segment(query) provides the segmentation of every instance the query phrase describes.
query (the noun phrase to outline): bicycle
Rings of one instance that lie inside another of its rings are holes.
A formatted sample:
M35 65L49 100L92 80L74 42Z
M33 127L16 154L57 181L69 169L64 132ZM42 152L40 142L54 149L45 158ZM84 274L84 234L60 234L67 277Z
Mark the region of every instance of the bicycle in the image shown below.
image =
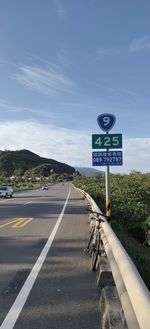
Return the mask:
M90 236L87 247L87 251L91 256L91 268L94 272L97 268L97 265L98 257L104 254L104 248L103 243L101 237L100 230L100 226L101 222L104 222L104 219L102 214L98 212L92 211L89 217L90 219L90 227L91 225L90 232Z

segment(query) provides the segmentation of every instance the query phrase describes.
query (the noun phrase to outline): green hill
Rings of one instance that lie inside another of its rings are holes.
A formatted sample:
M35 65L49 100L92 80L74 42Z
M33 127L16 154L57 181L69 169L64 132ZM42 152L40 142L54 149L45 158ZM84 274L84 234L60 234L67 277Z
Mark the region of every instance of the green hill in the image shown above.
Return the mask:
M75 168L72 167L64 163L62 163L52 159L48 159L43 157L41 157L34 153L29 151L30 150L20 150L16 151L0 151L0 176L9 177L14 175L17 176L29 175L31 170L31 174L47 176L50 175L50 172L52 168L54 172L58 174L72 174L75 172Z

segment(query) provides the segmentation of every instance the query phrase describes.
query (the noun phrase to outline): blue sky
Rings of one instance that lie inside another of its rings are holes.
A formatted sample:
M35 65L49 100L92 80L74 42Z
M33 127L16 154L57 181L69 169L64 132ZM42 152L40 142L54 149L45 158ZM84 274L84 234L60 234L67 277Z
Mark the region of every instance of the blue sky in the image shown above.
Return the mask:
M128 0L124 1L116 0L28 0L24 1L14 0L0 0L0 118L0 150L8 149L13 150L26 148L40 155L76 166L83 166L92 167L91 154L91 134L96 133L103 133L97 125L97 115L107 112L116 115L116 123L111 133L123 133L124 166L120 167L112 167L112 172L129 172L134 169L146 172L150 172L150 94L149 90L150 82L150 22L149 18L150 6L149 0Z

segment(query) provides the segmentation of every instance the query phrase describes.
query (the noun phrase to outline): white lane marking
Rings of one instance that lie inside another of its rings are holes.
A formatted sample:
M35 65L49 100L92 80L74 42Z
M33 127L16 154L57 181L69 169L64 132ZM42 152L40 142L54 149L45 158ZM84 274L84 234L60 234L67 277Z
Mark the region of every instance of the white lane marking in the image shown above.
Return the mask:
M29 204L33 202L34 201L28 201L30 202L25 202L27 203L23 204L24 206Z
M62 210L52 232L49 237L41 253L31 271L21 290L12 306L4 320L0 328L3 329L13 329L16 322L27 299L35 281L43 264L46 257L48 253L56 234L64 214L68 201L70 194L70 185L68 195Z

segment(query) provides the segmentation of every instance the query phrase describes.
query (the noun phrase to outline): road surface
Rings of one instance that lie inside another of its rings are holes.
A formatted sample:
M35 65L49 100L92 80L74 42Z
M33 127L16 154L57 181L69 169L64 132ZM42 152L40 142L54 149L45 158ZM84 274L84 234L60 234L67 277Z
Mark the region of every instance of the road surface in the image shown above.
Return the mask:
M0 199L0 319L1 329L56 329L60 328L69 329L99 329L99 300L95 277L95 273L91 272L89 256L83 251L87 244L89 228L88 222L87 205L80 194L74 190L70 183L58 184L51 186L49 190L33 190L15 193L14 198Z

